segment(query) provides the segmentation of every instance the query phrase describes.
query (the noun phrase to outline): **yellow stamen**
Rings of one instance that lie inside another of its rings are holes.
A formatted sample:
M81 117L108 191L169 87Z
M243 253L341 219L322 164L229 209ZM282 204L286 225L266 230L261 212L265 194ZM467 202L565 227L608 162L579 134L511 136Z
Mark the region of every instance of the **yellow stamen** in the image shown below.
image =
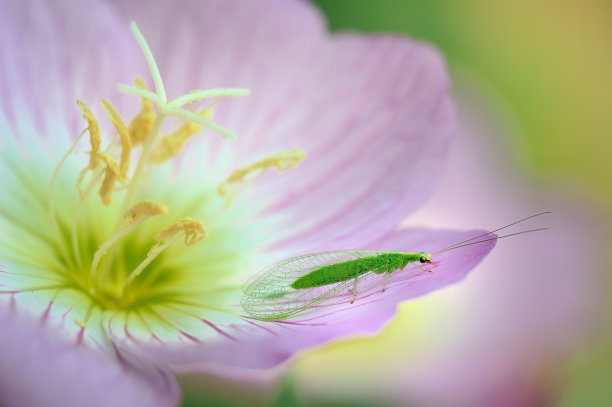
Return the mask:
M110 120L119 134L121 142L122 148L120 163L120 175L123 179L127 179L127 175L130 165L130 157L132 146L130 135L128 129L120 115L114 106L107 100L103 98L102 105Z
M183 218L176 221L157 235L155 239L158 243L151 248L148 253L146 258L141 262L127 278L124 287L128 286L162 251L181 237L181 233L184 233L184 241L187 246L193 245L207 236L201 220L188 218Z
M112 198L112 194L114 189L117 178L117 173L109 166L107 166L104 173L104 177L101 186L99 190L99 194L101 198L103 204L107 206L111 203Z
M125 179L122 178L119 164L116 161L113 157L108 154L104 152L101 152L97 154L99 157L113 173L120 178L121 182L125 182Z
M166 213L168 209L166 205L153 201L143 201L136 204L124 213L123 216L125 227L116 233L108 240L98 247L100 248L95 252L91 266L91 273L94 277L98 266L98 265L104 255L108 250L116 241L147 219L153 216Z
M76 100L77 103L83 114L83 118L87 121L88 125L87 129L90 136L90 143L91 147L89 164L80 172L76 183L76 187L81 198L83 198L83 194L80 186L88 170L94 170L97 168L99 161L98 152L100 152L101 142L100 127L91 109L81 100Z
M115 189L116 181L118 180L123 183L127 182L127 180L120 171L120 165L115 161L113 157L106 153L102 152L97 154L106 165L104 172L104 177L99 192L103 204L107 206L111 203L113 193Z
M153 201L143 201L136 204L131 208L124 213L123 218L126 225L130 225L135 222L139 222L145 219L155 215L162 214L166 213L168 209L167 206L161 203Z
M158 164L162 163L175 156L180 152L187 141L202 130L202 126L199 124L189 120L186 120L178 129L162 137L157 144L157 145L151 156L151 161ZM196 112L195 112L198 116L210 119L212 115L210 107L207 107Z
M91 151L90 154L90 161L88 169L95 169L97 165L98 161L97 153L100 151L101 142L100 129L99 125L93 113L89 107L81 100L77 100L77 103L83 114L83 118L87 121L88 125L88 129L90 136Z
M130 136L133 144L142 144L151 133L156 117L156 113L153 107L153 103L148 99L144 97L141 97L141 102L142 104L140 112L133 118L129 125ZM148 90L144 80L140 78L135 78L134 83L139 89Z
M185 232L185 245L189 246L193 245L204 238L207 235L201 220L188 218L184 218L177 220L172 224L157 235L156 234L155 239L158 243L157 247L161 243L166 242L171 239L176 235L182 232Z
M226 180L219 185L217 192L222 196L229 196L225 206L226 208L230 207L232 202L239 191L240 186L246 184L251 183L270 168L275 167L278 173L283 173L293 168L306 158L306 153L301 149L297 147L292 150L277 152L245 167L239 168L232 173ZM250 181L246 178L250 176Z

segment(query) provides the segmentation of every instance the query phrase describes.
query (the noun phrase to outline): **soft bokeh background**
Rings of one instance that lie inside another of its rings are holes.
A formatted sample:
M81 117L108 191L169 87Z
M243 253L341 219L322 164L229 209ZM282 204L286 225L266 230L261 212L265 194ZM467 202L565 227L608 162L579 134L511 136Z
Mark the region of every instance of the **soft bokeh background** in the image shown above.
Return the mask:
M612 406L612 286L610 282L610 224L612 209L612 75L612 3L606 0L567 1L385 0L314 0L327 17L331 29L406 34L435 44L448 59L459 116L458 138L449 166L451 170L431 203L406 222L436 226L493 227L541 210L553 209L553 218L542 218L535 226L554 226L550 232L500 242L495 252L460 286L402 305L397 318L377 337L347 340L303 353L290 364L288 376L269 372L263 377L246 373L243 381L200 375L184 376L185 405L382 405L386 403L413 405L458 405L471 399L480 386L490 388L493 394L477 400L490 405L525 406L529 405ZM454 394L458 403L428 397L436 392ZM557 279L538 270L564 268ZM508 278L511 263L518 271Z

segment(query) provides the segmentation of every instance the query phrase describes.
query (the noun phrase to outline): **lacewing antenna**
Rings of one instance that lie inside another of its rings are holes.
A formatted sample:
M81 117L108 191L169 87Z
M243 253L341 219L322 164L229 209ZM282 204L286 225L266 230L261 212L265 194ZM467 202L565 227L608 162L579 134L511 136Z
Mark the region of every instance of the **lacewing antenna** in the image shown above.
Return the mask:
M533 218L539 216L552 213L549 210L544 212L538 213L519 220L491 231L460 242L458 242L444 248L430 254L433 255L456 248L463 247L469 245L488 241L516 235L524 233L539 231L549 229L547 228L543 228L530 230L511 234L499 237L492 238L480 241L467 244L465 243L471 242L475 240L505 229Z
M485 242L493 240L496 240L504 238L518 235L528 233L546 230L549 230L549 228L540 228L536 229L533 229L514 233L502 236L487 239L469 243L454 246L439 250L430 254L433 255L452 250L462 247L468 246Z

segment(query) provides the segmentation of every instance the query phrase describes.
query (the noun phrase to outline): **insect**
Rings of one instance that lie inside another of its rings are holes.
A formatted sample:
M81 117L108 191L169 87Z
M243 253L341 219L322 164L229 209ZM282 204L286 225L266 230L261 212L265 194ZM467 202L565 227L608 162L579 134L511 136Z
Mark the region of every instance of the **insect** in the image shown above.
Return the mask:
M395 272L404 270L409 265L424 273L432 272L424 267L435 266L434 256L440 253L458 248L525 233L545 230L546 228L533 229L500 236L493 234L523 221L551 212L542 212L464 241L458 242L430 253L424 252L342 250L316 253L290 258L269 266L252 279L245 287L241 304L246 313L255 318L268 321L277 321L319 310L340 303L354 303L359 292L362 297L382 285L382 293Z

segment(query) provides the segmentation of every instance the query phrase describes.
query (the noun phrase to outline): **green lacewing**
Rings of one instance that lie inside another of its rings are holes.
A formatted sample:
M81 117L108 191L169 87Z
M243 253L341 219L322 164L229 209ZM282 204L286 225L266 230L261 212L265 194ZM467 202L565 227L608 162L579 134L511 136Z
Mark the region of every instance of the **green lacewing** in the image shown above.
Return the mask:
M424 265L435 265L434 256L440 253L458 248L516 235L543 230L547 228L532 229L502 236L493 235L494 233L524 221L551 212L542 212L517 221L497 229L451 245L430 253L422 252L343 250L314 253L283 260L268 267L258 274L246 285L241 302L244 311L250 316L260 320L271 321L278 321L326 308L332 305L355 302L358 293L363 295L381 287L383 293L391 277L395 272L403 270L409 265L414 266L419 272L428 273L432 271L424 268Z

